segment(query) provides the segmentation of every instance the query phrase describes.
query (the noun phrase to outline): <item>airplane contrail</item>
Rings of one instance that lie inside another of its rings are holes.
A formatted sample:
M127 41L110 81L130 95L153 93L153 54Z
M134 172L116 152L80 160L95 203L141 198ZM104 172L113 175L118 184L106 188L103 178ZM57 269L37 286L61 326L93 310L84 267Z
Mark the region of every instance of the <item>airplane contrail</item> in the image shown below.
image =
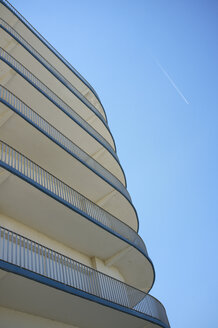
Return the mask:
M158 61L157 59L156 62L159 67L163 73L169 81L171 84L176 90L181 97L185 102L187 104L189 104L188 100L185 97L179 89L171 78L162 66Z

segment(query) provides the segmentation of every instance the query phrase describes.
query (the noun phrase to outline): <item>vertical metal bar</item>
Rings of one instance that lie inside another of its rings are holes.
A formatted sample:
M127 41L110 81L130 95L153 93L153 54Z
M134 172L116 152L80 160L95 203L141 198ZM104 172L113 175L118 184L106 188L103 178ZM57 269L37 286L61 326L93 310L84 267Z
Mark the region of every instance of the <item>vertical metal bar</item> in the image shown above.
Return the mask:
M60 280L58 281L64 282L63 269L63 259L62 255L58 254L60 255L57 257L59 257L59 261L60 275Z
M19 238L19 261L20 267L22 265L21 258L21 235Z
M33 270L33 246L32 248L33 243L31 240L31 270Z
M3 231L3 247L2 258L4 261L4 257L5 243L5 228Z
M100 285L99 285L100 283L98 278L98 274L97 271L93 270L93 292L96 296L100 296Z
M59 275L59 279L58 279L61 283L62 279L62 271L61 260L61 256L62 255L58 254L58 261Z
M47 263L47 258L46 253L47 255L46 249L47 248L43 247L44 254L44 258L45 272L44 274L47 276L48 276Z
M11 240L11 261L13 264L13 249L14 251L13 244L14 234L12 231Z
M9 239L10 235L9 237L9 231L7 231L7 261L9 261Z
M84 281L83 268L81 264L79 262L80 273L81 287L82 290L85 290L85 285Z
M38 245L38 260L39 270L40 275L41 273L41 267L40 254L40 246L38 243L37 247Z
M75 276L74 269L73 265L74 265L72 260L69 260L69 273L71 286L73 286L74 288L75 284Z
M36 247L36 243L34 243L34 260L35 264L34 262L34 269L36 273L37 271L37 256Z
M16 233L16 239L15 253L15 264L17 265L18 264L17 259L18 243L18 238L17 237L18 237Z
M3 259L3 255L2 257L1 251L3 248L1 245L2 237L1 236L2 232L2 228L0 226L0 259Z
M25 249L25 239L23 236L23 258L24 256L23 264L24 269L25 267L26 262Z
M49 268L49 275L52 279L51 270L51 260L50 256L51 254L51 250L48 250L48 254Z
M56 280L58 280L58 273L57 260L57 253L56 252L54 253L55 257L55 267L56 271L55 269L56 273Z
M70 262L69 258L66 258L66 274L67 284L70 285L71 283L70 282L69 267L69 260Z
M62 267L61 265L62 269L62 280L64 284L66 284L65 271L65 258L62 254L61 257Z
M54 253L52 250L52 261L53 275L54 280L56 276L55 275L55 262Z
M29 270L29 241L30 240L26 239L26 249L27 263L27 267Z
M78 272L78 264L77 266L78 263L77 262L73 262L74 270L75 283L75 287L78 288L79 288Z

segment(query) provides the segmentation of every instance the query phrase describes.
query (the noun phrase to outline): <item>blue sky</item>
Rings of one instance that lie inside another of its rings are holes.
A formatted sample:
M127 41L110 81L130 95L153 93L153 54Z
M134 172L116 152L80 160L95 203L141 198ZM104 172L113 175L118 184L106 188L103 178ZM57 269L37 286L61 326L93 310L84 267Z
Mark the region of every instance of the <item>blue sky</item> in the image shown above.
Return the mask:
M218 48L217 44L218 22L218 1L188 0L179 1L141 0L129 1L118 0L104 1L93 0L37 1L15 0L11 3L51 42L93 86L99 95L106 111L110 127L115 139L120 160L126 174L129 191L138 212L140 223L140 234L145 241L156 270L156 281L151 293L164 304L172 327L182 328L187 327L218 327L217 295L218 291L217 230L218 199L217 195L218 177L217 162L218 112Z

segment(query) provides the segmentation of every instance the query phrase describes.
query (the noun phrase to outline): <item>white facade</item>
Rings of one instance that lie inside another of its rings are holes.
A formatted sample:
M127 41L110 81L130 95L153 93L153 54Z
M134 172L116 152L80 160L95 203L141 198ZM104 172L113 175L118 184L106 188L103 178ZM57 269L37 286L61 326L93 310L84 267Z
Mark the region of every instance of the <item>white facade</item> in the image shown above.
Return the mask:
M0 292L0 327L88 327L169 327L164 307L157 300L148 294L154 282L154 269L143 241L138 234L138 217L126 187L125 176L116 153L115 143L108 126L106 115L97 94L85 79L6 1L0 0Z

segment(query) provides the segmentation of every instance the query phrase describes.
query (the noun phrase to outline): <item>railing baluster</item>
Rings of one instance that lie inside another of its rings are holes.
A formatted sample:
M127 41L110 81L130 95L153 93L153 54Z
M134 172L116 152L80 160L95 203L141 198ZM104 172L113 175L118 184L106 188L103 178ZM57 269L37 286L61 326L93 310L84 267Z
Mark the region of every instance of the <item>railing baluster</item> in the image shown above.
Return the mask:
M51 250L48 250L48 259L49 267L48 265L49 269L49 277L53 278L52 277L51 266Z
M26 263L26 259L25 252L26 252L25 247L25 239L23 236L22 240L23 238L23 265L21 265L25 268Z
M62 260L63 270L63 279L65 284L67 284L66 268L66 260L64 256L62 256Z
M65 260L66 262L65 261L66 265L66 283L67 285L71 285L70 277L69 272L69 260L66 256Z
M59 253L58 255L58 259L59 273L59 281L63 282L63 269L61 261L62 259L62 257Z
M71 270L69 270L71 285L73 287L75 287L76 283L75 282L75 272L74 267L74 263L70 258L69 263L70 261L69 265L69 269Z
M12 231L11 236L11 261L13 264L13 259L14 255L13 257L14 246L13 248L14 240L14 235Z
M37 256L36 243L34 243L34 271L37 272Z
M54 253L55 257L55 267L56 275L56 279L57 281L59 276L58 275L58 269L57 256L58 256L56 252Z
M2 255L3 246L1 245L2 239L2 235L1 237L2 232L2 228L0 226L0 259L3 259L3 253Z
M3 230L3 241L2 254L2 258L4 261L4 257L5 243L5 230Z
M41 275L41 266L40 253L40 245L38 245L38 260L39 272Z
M31 240L31 246L30 250L31 256L31 270L33 270L33 250L32 246L33 242Z
M29 241L27 238L26 243L26 250L27 262L26 266L29 270L29 259L30 261L29 256Z
M7 253L6 251L7 257L8 262L10 260L9 257L9 242L10 236L10 232L7 231Z
M17 260L18 256L18 237L16 233L16 238L15 251L15 264L17 265L18 264Z
M21 255L22 250L21 249L21 238L22 238L20 235L19 242L19 265L22 266Z
M42 253L43 267L43 275L45 275L46 277L47 273L47 265L46 254L45 247L42 248Z

